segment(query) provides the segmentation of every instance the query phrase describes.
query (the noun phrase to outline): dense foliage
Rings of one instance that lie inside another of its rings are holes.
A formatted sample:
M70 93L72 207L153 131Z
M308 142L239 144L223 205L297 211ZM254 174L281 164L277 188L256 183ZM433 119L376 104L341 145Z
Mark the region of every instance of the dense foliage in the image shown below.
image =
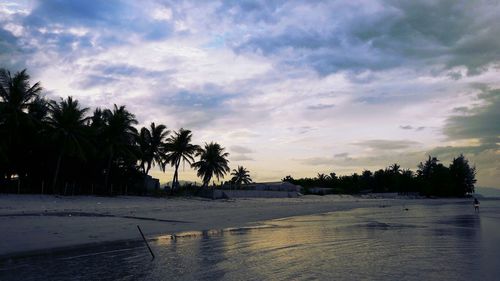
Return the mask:
M182 129L171 134L165 125L152 123L148 126L139 129L135 127L138 123L134 114L128 111L126 107L114 105L113 109L97 108L92 112L71 97L54 101L43 98L40 83L30 84L26 70L12 74L8 71L0 68L0 192L27 192L63 194L119 194L128 193L141 194L145 192L147 176L151 168L156 165L164 171L168 164L174 168L173 186L179 184L178 170L180 163L195 164L194 155L202 157L197 163L198 173L206 186L212 177L221 178L229 171L227 158L229 154L218 143L211 143L203 149L193 144L191 131Z
M418 165L418 169L416 173L410 170L402 170L398 164L394 164L385 169L381 169L374 172L367 170L363 171L361 175L355 173L348 176L338 176L334 173L327 174L319 174L314 178L305 178L295 179L290 176L285 177L282 181L286 181L303 186L307 190L314 187L318 187L331 188L331 193L346 193L353 194L363 192L397 192L402 194L417 193L427 196L464 196L474 192L475 176L476 173L475 168L470 166L468 160L461 154L447 167L440 163L438 159L430 156L426 161Z

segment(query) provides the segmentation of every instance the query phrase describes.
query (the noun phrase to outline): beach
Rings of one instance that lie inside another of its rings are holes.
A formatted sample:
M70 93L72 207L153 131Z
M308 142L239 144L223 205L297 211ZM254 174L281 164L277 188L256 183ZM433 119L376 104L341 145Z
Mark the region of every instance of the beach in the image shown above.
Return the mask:
M128 240L140 240L141 237L137 229L138 224L147 238L151 239L161 235L173 235L177 233L258 225L261 221L296 216L308 215L370 207L403 206L414 204L442 204L448 202L464 201L468 199L415 199L393 198L368 198L345 195L315 196L308 195L297 198L262 198L223 200L214 200L199 198L162 198L127 196L107 197L83 196L71 196L65 197L46 195L4 195L0 196L0 227L2 231L2 239L0 239L0 256L4 258L23 255L29 255L67 248L75 248L91 244Z

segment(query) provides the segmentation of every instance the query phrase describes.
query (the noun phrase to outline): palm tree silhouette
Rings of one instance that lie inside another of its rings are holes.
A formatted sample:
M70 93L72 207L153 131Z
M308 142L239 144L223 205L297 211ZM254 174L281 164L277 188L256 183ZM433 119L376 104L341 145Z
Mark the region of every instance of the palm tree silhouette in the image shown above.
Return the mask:
M172 182L172 187L171 192L179 186L178 171L179 166L181 162L185 163L186 162L191 165L194 161L194 157L193 157L200 148L199 146L191 143L192 135L191 131L181 128L178 132L174 132L174 135L170 137L165 145L164 165L169 164L174 167L174 174Z
M112 162L117 155L129 155L134 154L134 147L133 145L136 139L137 131L134 126L138 123L135 117L135 115L126 110L125 106L118 107L115 103L113 110L106 109L103 113L105 124L103 130L103 134L105 141L105 151L108 157L104 185L106 189L108 186Z
M320 182L324 182L328 181L329 177L329 176L323 173L318 173L317 178L318 181Z
M394 174L395 175L399 175L401 172L401 166L396 163L395 163L390 166L389 167L390 172Z
M42 89L39 82L36 83L30 87L29 82L30 76L26 73L26 69L16 73L12 78L10 72L0 68L0 96L1 100L0 105L1 118L0 123L7 125L11 125L9 129L18 129L23 121L29 121L27 112L31 104L38 96Z
M81 158L85 158L82 146L87 142L86 127L86 123L89 118L85 117L88 108L81 108L77 100L75 100L70 96L65 100L61 99L59 103L53 101L50 105L50 115L48 118L47 122L52 137L56 142L60 144L60 149L56 164L56 166L52 183L52 189L55 194L56 191L57 181L61 163L63 156L67 153L74 154Z
M31 141L30 137L25 137L25 133L33 131L33 121L29 112L29 107L38 97L42 90L39 81L30 87L29 82L30 76L26 73L26 69L16 73L12 76L10 72L4 69L0 69L0 131L2 134L2 142L3 152L0 153L5 163L9 163L7 170L7 176L10 177L12 173L17 173L21 177L24 173L20 172L23 168L24 162L29 160L28 147Z
M150 128L145 127L141 128L140 132L138 136L137 141L141 154L140 161L140 165L144 175L148 174L151 167L155 164L162 166L162 157L164 146L164 142L170 132L165 125L161 124L157 126L154 122L150 124Z
M227 159L230 153L224 152L225 148L221 147L218 143L211 142L210 144L205 143L204 148L200 148L195 155L200 157L200 160L194 163L193 167L198 168L197 175L202 178L204 188L207 187L210 181L215 174L217 180L224 177L225 174L230 171L228 165L229 161Z
M231 180L231 181L239 186L240 186L243 184L248 184L252 182L252 180L249 174L249 171L242 166L238 166L238 168L233 170L231 174L233 177Z

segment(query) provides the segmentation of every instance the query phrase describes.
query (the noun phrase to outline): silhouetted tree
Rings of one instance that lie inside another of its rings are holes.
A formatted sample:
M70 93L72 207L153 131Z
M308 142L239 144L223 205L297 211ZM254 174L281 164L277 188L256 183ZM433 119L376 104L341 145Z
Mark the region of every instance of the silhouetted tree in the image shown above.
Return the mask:
M215 175L217 179L223 178L226 173L230 171L228 165L229 161L227 159L230 153L224 152L225 149L218 144L212 142L209 144L205 143L204 147L199 149L195 156L200 156L200 160L194 163L193 165L197 170L197 175L202 178L204 188L207 187L211 179Z
M466 194L474 193L474 184L476 183L475 174L476 176L476 171L475 167L470 166L467 159L461 154L456 158L454 158L449 168L452 180L454 184L454 195L458 196L462 196Z
M164 141L165 141L169 133L166 126L161 124L156 127L155 122L151 123L149 128L143 127L140 131L137 140L141 156L140 157L140 165L144 175L147 175L152 166L156 164L163 167L163 156L165 145Z
M127 157L134 157L138 152L136 151L134 146L137 134L137 129L132 126L138 123L135 117L135 115L126 110L125 106L118 107L115 103L113 110L106 109L103 113L105 122L105 125L103 129L103 135L105 146L104 148L106 152L108 160L107 161L104 186L108 189L109 177L110 177L113 160L118 156Z
M33 123L33 119L29 113L29 109L32 104L38 97L42 89L39 82L30 86L29 81L30 77L27 73L26 69L16 73L12 76L10 72L4 69L0 69L0 132L4 132L1 142L0 148L3 148L0 155L6 163L4 172L9 178L13 174L17 174L22 179L26 174L25 164L29 159L29 155L31 151L31 142L33 135L29 133L34 132Z
M252 180L250 176L249 171L242 166L238 166L238 168L233 170L231 174L233 176L231 180L231 181L239 186L240 186L243 184L248 184L252 182Z
M174 167L174 173L172 183L172 187L171 191L173 192L174 189L179 187L178 170L181 162L185 163L187 162L190 166L194 161L194 155L199 151L200 147L191 143L192 139L192 134L190 130L186 130L182 128L178 132L174 132L174 135L169 138L165 144L164 165L169 164Z
M50 115L47 122L50 129L50 133L53 139L60 147L54 172L54 175L52 183L52 189L55 194L56 188L58 176L62 159L65 154L72 154L84 159L86 157L82 147L87 140L85 125L88 119L85 115L88 108L81 108L77 100L73 100L73 97L69 97L65 100L61 99L60 103L52 102L50 108Z
M469 166L468 161L461 155L454 159L450 167L446 167L440 163L437 158L429 156L425 162L418 165L418 169L416 174L412 171L408 169L401 169L400 165L396 163L384 169L379 169L373 173L368 170L364 170L361 176L356 173L339 177L334 173L330 173L330 177L320 174L314 178L305 178L295 179L289 175L282 180L300 185L306 188L318 186L333 188L335 193L357 193L363 190L371 190L374 192L396 192L404 194L411 192L418 192L421 194L429 196L463 196L474 191L475 175L475 168Z

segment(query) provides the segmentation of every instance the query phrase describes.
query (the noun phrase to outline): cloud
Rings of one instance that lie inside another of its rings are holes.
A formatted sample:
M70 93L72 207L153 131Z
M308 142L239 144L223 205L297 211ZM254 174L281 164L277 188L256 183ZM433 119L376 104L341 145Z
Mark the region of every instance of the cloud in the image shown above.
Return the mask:
M433 67L439 66L444 70L459 66L467 67L468 74L478 74L492 64L498 64L500 45L500 27L496 22L500 7L489 1L459 2L448 0L440 1L375 1L356 3L344 1L328 2L300 3L288 1L269 4L259 3L261 13L240 4L239 11L234 16L241 16L242 11L251 10L251 16L237 19L248 24L259 22L259 29L247 30L246 41L235 43L235 50L242 52L257 52L276 59L284 64L296 66L308 66L323 75L340 71L357 72L368 70L381 70L401 67L405 65L412 65L416 67L425 67L427 63L433 62ZM274 20L266 21L271 15ZM454 74L455 79L461 78ZM226 9L233 9L232 5Z
M117 79L110 77L101 76L95 75L89 75L84 78L78 82L78 87L83 89L87 89L95 87L101 87L104 85L112 83L118 81Z
M344 170L344 168L350 168L351 172L359 172L364 169L369 169L373 170L387 167L395 162L406 168L415 169L420 161L424 161L426 156L425 152L421 151L409 152L403 152L397 153L392 153L379 152L373 155L367 156L345 157L314 157L295 159L294 160L304 165L323 166L328 167L330 171L340 170Z
M255 160L253 158L248 156L245 154L237 154L235 155L231 155L230 158L232 161L251 161Z
M314 105L311 105L307 107L307 109L312 110L320 110L329 109L335 107L335 105L333 104L318 104Z
M405 140L389 140L376 139L372 140L361 141L353 143L352 142L353 145L365 147L375 150L395 150L411 148L420 145L420 143L415 141Z
M231 160L236 161L253 161L254 159L248 155L254 153L254 150L240 145L232 145L231 147L230 145L231 156Z
M253 150L246 147L237 145L234 145L230 147L230 150L235 153L246 154L255 152Z
M347 158L349 155L349 153L338 153L340 154L335 154L334 157L337 158Z
M410 125L400 125L399 128L403 130L408 130L421 131L425 129L425 126L414 127Z
M300 126L298 127L289 127L288 130L294 134L296 134L301 135L306 134L316 129L310 126Z
M478 98L481 105L470 109L466 111L461 109L457 112L465 112L461 115L452 115L447 120L443 132L450 140L459 140L476 138L480 140L482 145L489 147L494 147L498 148L498 143L500 143L500 121L500 89L483 89Z
M306 165L321 166L325 165L328 166L333 164L334 162L333 158L325 157L310 157L312 158L298 159L294 159L294 160Z

